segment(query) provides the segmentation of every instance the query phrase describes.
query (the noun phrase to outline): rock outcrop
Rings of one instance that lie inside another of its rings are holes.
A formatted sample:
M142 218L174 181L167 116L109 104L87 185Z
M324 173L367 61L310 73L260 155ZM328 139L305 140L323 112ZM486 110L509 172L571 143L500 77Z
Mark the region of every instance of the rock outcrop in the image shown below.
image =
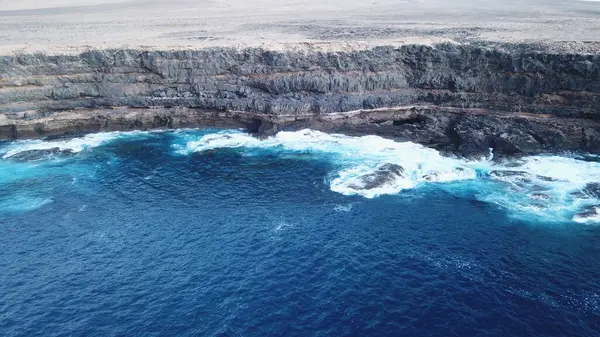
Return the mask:
M583 189L583 193L590 197L596 198L600 198L600 183L595 182L593 183L587 183Z
M353 134L373 133L397 139L414 141L441 149L466 155L487 153L491 147L499 154L509 155L557 150L600 152L600 54L553 54L534 49L527 45L490 46L446 43L433 46L423 45L386 46L354 51L320 51L306 47L276 51L257 48L214 48L192 51L94 50L76 55L26 54L0 57L0 137L7 139L66 133L118 129L219 125L244 125L251 131L265 135L287 128L306 127Z
M357 178L358 182L349 186L349 187L355 190L368 190L385 187L387 185L392 184L396 180L404 177L404 168L401 166L396 164L386 163L377 168L373 173L366 174Z
M598 217L600 214L598 211L600 207L599 205L594 205L596 206L589 206L584 208L580 213L576 214L573 218L574 221L583 222L585 222L591 220Z

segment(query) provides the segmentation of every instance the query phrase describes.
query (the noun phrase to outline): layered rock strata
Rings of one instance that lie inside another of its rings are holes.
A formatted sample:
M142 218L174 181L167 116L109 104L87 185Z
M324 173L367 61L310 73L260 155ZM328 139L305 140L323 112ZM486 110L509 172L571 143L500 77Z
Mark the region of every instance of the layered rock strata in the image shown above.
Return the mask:
M263 136L280 130L304 127L353 134L376 134L400 140L408 140L464 155L484 154L491 148L501 154L524 154L561 150L600 152L600 64L600 53L573 54L544 52L529 45L496 45L443 43L431 46L425 45L385 46L359 50L320 50L309 45L275 50L256 48L212 48L197 50L155 51L133 50L94 50L75 55L24 54L0 57L0 138L10 139L111 130L188 127L197 126L244 127Z

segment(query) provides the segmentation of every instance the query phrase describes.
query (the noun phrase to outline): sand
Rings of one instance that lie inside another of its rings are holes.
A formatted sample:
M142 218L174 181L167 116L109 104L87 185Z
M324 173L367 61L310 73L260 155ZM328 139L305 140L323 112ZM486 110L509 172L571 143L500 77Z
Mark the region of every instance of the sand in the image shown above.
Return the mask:
M485 0L473 1L421 0L269 0L168 0L0 0L0 55L28 52L71 53L93 48L123 48L161 49L198 48L216 46L267 46L271 47L304 44L354 49L365 46L419 42L432 43L443 41L455 41L462 43L477 41L506 42L577 43L576 48L589 47L596 50L600 40L600 2L568 0Z

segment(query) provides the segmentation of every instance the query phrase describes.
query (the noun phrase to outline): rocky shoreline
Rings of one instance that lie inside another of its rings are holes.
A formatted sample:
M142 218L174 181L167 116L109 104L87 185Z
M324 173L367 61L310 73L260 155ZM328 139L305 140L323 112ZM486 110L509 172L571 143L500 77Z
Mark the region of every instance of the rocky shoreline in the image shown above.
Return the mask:
M350 50L338 50L305 44L274 50L259 48L211 48L196 50L155 51L122 49L94 50L75 55L25 54L0 57L0 139L35 138L117 130L195 127L243 127L260 136L267 136L282 130L305 128L356 135L373 134L404 141L413 141L447 152L465 156L485 155L491 149L499 155L516 155L558 151L600 152L600 53L591 52L572 54L544 51L528 44L508 44L496 45L442 43L434 45L413 44Z
M591 119L565 118L548 115L521 113L510 113L480 109L468 109L433 106L412 106L353 111L341 113L317 114L269 114L238 111L223 111L188 108L133 108L89 109L42 113L23 113L4 116L0 121L0 139L8 140L38 138L72 137L94 132L168 129L185 128L242 128L259 137L267 137L284 130L289 131L307 128L327 132L358 136L365 135L377 135L399 141L410 141L434 148L445 153L466 157L476 157L489 154L490 149L498 156L528 155L564 151L595 153L600 149L600 122Z

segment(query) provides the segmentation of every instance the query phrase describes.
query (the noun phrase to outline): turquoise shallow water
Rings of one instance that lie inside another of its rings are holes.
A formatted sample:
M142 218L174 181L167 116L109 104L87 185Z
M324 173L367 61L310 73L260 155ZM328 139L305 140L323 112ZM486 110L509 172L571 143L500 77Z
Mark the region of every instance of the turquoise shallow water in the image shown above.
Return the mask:
M589 182L600 181L600 169L594 157L535 157L499 164L489 160L467 161L440 156L437 152L409 143L396 143L375 137L356 138L327 135L306 130L259 141L236 130L151 132L97 134L71 140L3 143L0 147L0 307L0 336L62 335L101 336L141 335L272 336L302 335L451 336L596 336L600 328L600 230L595 219L577 218L576 213L598 201L592 196L578 194ZM361 189L360 179L385 163L402 165L405 174L377 189ZM493 171L520 171L519 175L499 175Z

